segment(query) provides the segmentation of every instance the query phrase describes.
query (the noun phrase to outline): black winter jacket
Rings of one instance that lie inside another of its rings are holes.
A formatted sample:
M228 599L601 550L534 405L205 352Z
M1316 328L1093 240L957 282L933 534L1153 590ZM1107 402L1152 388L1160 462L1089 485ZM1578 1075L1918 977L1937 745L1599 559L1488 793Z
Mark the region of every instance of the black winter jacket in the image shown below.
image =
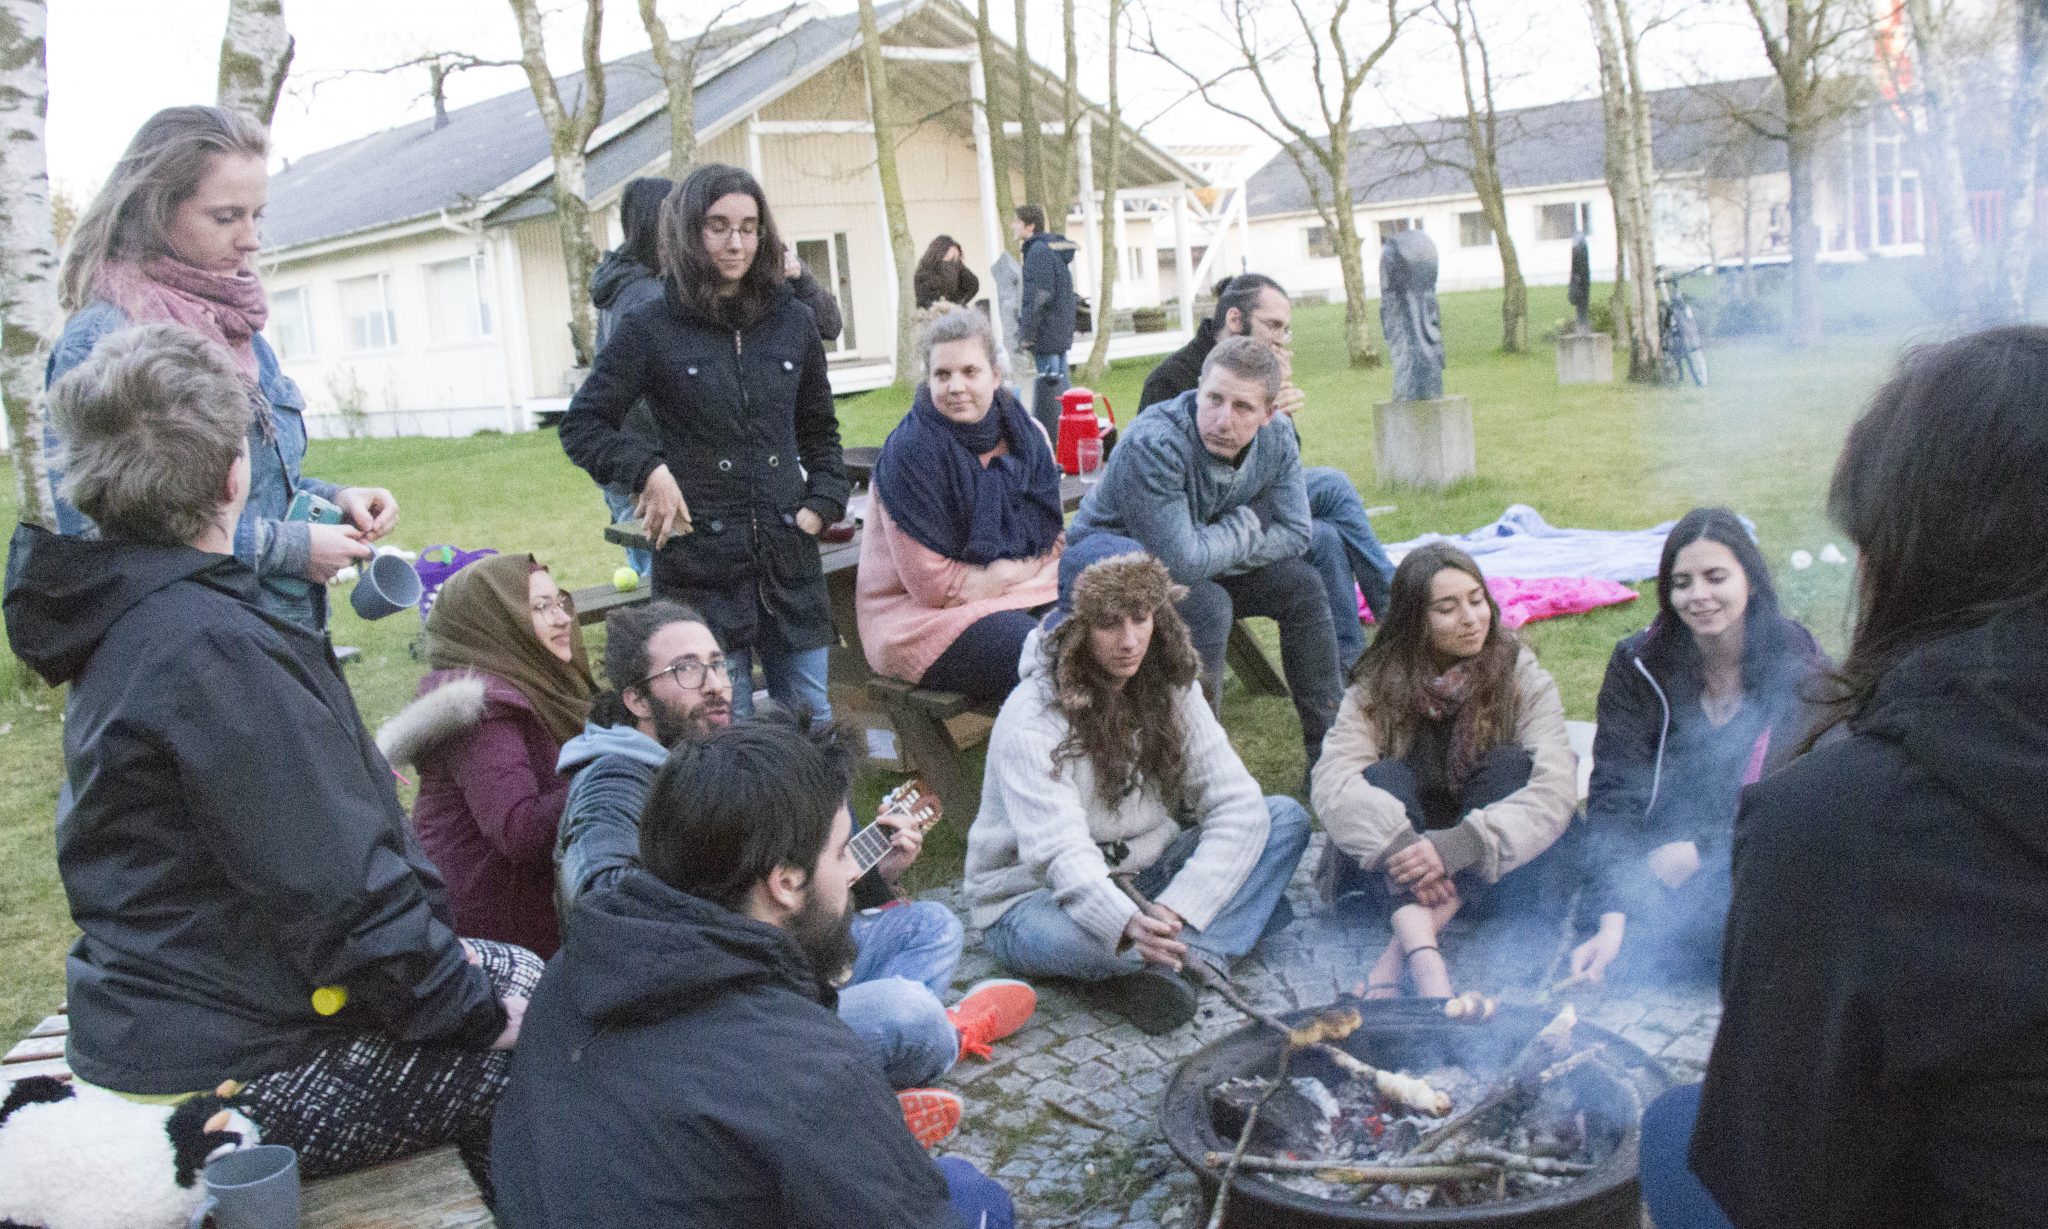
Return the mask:
M842 517L849 490L822 346L812 316L785 284L756 322L741 332L694 310L669 285L662 298L626 313L573 399L559 431L568 456L600 483L620 483L637 494L654 468L667 463L689 507L694 531L673 537L654 561L655 592L698 606L727 650L771 643L795 652L827 645L835 639L816 540L796 525L796 512L808 506L828 525ZM652 442L619 429L631 408L643 398L651 408L658 439Z
M914 299L919 310L928 308L942 299L958 306L970 306L979 292L979 278L961 262L943 261L932 267L921 267L915 271L913 278Z
M504 1014L483 974L468 964L448 923L438 876L410 836L389 768L362 723L325 638L257 608L257 577L234 558L197 551L57 536L24 524L12 536L4 608L11 647L52 685L71 684L65 710L64 765L73 801L56 826L59 868L73 919L83 932L67 959L71 1067L85 1080L126 1093L165 1094L202 1090L297 1065L345 1035L365 1032L484 1049L503 1031ZM347 989L346 1007L330 1018L315 1014L312 991L333 984Z
M1076 298L1070 268L1077 246L1060 234L1042 234L1033 236L1023 247L1021 326L1019 344L1039 355L1064 354L1071 348L1076 330Z
M1140 410L1158 404L1170 401L1184 392L1198 387L1203 363L1218 342L1218 327L1213 317L1199 322L1193 336L1188 343L1165 358L1147 376L1142 386Z
M1612 653L1598 697L1594 757L1586 810L1589 837L1588 880L1580 911L1582 922L1593 925L1602 912L1635 913L1657 894L1646 862L1651 851L1670 842L1691 841L1698 846L1703 863L1726 865L1744 777L1765 730L1770 732L1761 769L1765 776L1790 761L1817 719L1802 690L1827 661L1808 629L1789 619L1780 621L1782 650L1771 660L1755 662L1742 707L1724 727L1713 727L1700 705L1703 681L1698 671L1664 665L1665 656L1649 651L1650 629L1621 640Z
M606 253L591 278L590 288L593 304L598 310L596 345L602 349L622 316L642 303L660 298L664 290L659 274L625 255L621 249ZM820 283L808 266L799 264L800 274L788 283L797 300L812 311L822 341L829 342L837 338L843 329L842 313L834 295Z
M1736 1226L1811 1229L2040 1226L2048 1202L2048 891L2048 614L2037 607L1914 648L1892 667L1847 737L1820 747L1746 793L1735 825L1734 886L1723 964L1724 1014L1710 1060L1691 1162Z
M782 1229L849 1226L960 1229L942 1176L909 1132L878 1064L832 1010L836 999L785 932L669 887L644 870L634 869L580 899L572 909L565 946L549 964L525 1017L507 1088L495 1112L492 1155L499 1223L507 1229L772 1226Z

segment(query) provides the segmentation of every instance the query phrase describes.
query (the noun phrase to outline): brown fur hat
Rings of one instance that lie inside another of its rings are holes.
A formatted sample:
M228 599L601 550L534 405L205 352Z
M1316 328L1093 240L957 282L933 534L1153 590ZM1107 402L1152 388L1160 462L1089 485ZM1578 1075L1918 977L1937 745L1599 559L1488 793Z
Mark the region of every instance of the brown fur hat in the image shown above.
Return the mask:
M1048 633L1070 617L1078 617L1084 625L1102 625L1125 615L1153 613L1186 597L1188 589L1173 582L1164 564L1131 539L1111 534L1094 534L1067 549L1060 562L1058 604L1043 625Z

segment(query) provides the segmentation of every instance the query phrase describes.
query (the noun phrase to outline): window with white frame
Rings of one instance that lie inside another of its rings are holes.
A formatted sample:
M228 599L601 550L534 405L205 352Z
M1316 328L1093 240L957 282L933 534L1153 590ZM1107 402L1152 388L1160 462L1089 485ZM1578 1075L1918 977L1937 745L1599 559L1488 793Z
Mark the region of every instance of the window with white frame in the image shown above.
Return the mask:
M1537 238L1542 241L1570 240L1581 234L1591 235L1591 202L1565 202L1537 206Z
M489 338L493 331L490 305L485 295L481 257L473 255L424 265L429 342L436 345L456 344Z
M1377 224L1379 240L1383 243L1397 234L1413 230L1419 231L1424 229L1423 220L1417 216L1389 219L1380 219Z
M1459 213L1459 235L1461 247L1472 248L1494 246L1494 233L1487 221L1484 213L1479 211Z
M389 273L377 273L338 281L337 286L344 325L344 347L347 352L358 353L390 349L397 345L395 317L391 304Z
M1328 259L1335 258L1337 254L1334 235L1330 227L1320 225L1305 228L1304 236L1307 254L1310 259Z
M269 341L281 360L292 361L311 357L314 352L309 293L306 287L295 287L288 290L274 292L269 295L270 312L265 332Z

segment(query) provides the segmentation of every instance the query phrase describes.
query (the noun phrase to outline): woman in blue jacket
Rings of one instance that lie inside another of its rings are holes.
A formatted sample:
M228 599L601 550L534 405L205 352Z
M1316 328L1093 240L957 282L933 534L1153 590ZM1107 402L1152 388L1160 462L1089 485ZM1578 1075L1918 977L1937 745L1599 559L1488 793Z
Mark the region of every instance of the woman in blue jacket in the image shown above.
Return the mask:
M326 623L325 583L344 567L373 553L369 544L394 528L399 510L389 490L341 486L305 476L299 470L307 447L303 396L260 334L268 313L266 293L252 266L267 195L267 136L260 127L216 107L188 106L164 109L145 122L77 224L60 272L60 305L70 314L50 356L45 384L52 384L87 358L104 337L131 324L172 323L192 329L221 347L235 363L258 412L250 429L251 478L247 505L234 535L234 554L257 573L261 607L320 633ZM340 506L343 524L314 524L287 516L302 491ZM91 522L60 496L53 500L59 531L79 535ZM48 433L53 494L61 485L62 437Z

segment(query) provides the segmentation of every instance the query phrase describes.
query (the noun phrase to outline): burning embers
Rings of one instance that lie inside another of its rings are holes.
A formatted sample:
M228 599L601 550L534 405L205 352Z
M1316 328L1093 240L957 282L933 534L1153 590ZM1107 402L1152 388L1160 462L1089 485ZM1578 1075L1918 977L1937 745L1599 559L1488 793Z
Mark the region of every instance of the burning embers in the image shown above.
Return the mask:
M1210 1090L1211 1119L1220 1135L1247 1143L1237 1169L1261 1173L1280 1186L1326 1200L1400 1208L1461 1207L1547 1193L1591 1171L1613 1142L1591 1138L1572 1082L1563 1076L1596 1058L1601 1045L1573 1046L1574 1012L1568 1006L1491 1082L1460 1065L1444 1064L1416 1074L1386 1073L1405 1082L1411 1095L1391 1095L1384 1081L1347 1075L1333 1086L1312 1075L1233 1077ZM1457 1017L1482 1020L1492 1013L1482 1005L1453 1000ZM1203 1160L1219 1169L1231 1166L1232 1154L1210 1151Z
M1427 1222L1439 1216L1489 1225L1634 1226L1637 1123L1644 1103L1669 1082L1637 1047L1599 1029L1577 1024L1574 1013L1465 1001L1449 1016L1444 1004L1413 1000L1297 1013L1225 1039L1190 1058L1170 1088L1164 1115L1170 1141L1208 1189L1228 1192L1213 1224L1273 1226Z

